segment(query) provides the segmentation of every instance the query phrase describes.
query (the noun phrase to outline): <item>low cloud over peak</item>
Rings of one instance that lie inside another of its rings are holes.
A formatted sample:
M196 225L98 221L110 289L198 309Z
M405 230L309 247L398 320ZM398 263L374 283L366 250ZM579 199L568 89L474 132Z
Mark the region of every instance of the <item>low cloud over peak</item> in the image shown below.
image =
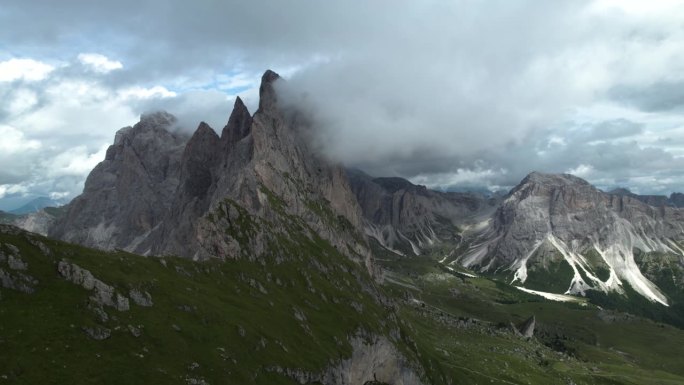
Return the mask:
M684 8L678 0L649 4L638 1L465 1L341 1L321 2L312 0L193 3L178 1L125 1L96 4L82 0L60 1L61 12L54 12L52 3L8 0L0 14L0 39L9 43L0 50L0 95L9 102L0 107L0 125L12 134L14 156L1 156L0 196L77 194L86 174L67 177L51 170L49 159L73 155L75 160L97 157L119 127L134 124L141 112L162 109L172 112L189 131L205 120L216 130L225 124L235 95L240 95L253 113L257 103L259 77L269 67L288 79L278 91L311 115L317 127L316 145L330 157L377 175L403 176L433 187L476 186L505 187L516 183L532 169L548 172L574 171L600 186L624 185L640 192L657 193L684 190L684 157L683 102L676 88L684 81L684 27L681 23Z

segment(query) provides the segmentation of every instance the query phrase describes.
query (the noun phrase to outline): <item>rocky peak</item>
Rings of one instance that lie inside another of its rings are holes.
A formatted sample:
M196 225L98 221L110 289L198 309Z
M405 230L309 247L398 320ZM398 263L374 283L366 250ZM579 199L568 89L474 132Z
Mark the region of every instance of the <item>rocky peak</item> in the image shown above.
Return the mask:
M114 155L114 149L119 146L132 145L141 151L150 149L148 147L165 147L178 145L183 143L186 139L179 135L172 133L170 129L177 121L176 117L164 111L160 111L141 115L140 121L133 126L125 127L116 132L114 144L107 152L107 159Z
M206 193L212 182L212 168L217 164L220 154L218 150L220 139L213 129L206 122L201 122L193 135L186 145L181 162L181 170L180 174L181 182L181 187L185 192L191 196L200 196Z
M460 259L463 265L478 268L483 271L509 271L511 281L527 282L528 269L534 270L538 266L564 266L572 272L563 282L569 293L582 294L589 290L613 291L622 292L622 286L625 282L649 300L667 304L666 298L656 286L641 274L634 256L634 249L650 252L679 254L680 229L684 221L684 211L664 206L654 207L631 195L604 193L580 178L565 174L559 175L532 173L514 188L496 212L478 240L478 246L473 248ZM610 278L598 278L600 268L610 272Z
M159 111L144 113L141 116L139 124L142 126L157 127L167 127L174 124L178 121L175 116L165 111Z
M252 122L252 118L247 108L239 96L237 96L233 109L227 124L223 129L221 136L221 139L224 144L224 146L229 147L249 134Z
M178 185L181 158L186 138L168 131L170 127L176 122L176 118L165 112L142 115L140 121L132 127L126 127L117 132L115 143L108 148L105 159L95 167L86 180L83 194L75 199L67 206L65 215L56 222L47 233L51 236L89 246L107 249L118 248L133 250L137 237L148 232L159 224L172 199Z
M375 178L372 181L381 186L386 190L391 193L401 190L426 190L426 187L421 185L414 185L409 181L403 178L397 177L381 177Z
M259 111L269 110L275 108L277 101L277 96L276 91L274 87L275 83L280 79L279 75L271 70L267 70L262 76L259 92L260 97L259 106Z
M543 173L534 171L527 175L521 182L518 187L530 185L541 185L549 187L581 186L588 186L593 187L585 180L570 174L557 174Z
M676 207L684 207L684 194L676 192L671 194L669 199L672 204Z

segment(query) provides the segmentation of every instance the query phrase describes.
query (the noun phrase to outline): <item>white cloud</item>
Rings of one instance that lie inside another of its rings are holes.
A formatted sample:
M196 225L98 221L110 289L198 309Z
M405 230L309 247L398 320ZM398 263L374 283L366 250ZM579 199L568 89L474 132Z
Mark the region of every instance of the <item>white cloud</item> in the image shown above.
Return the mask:
M35 81L39 81L45 79L54 69L54 67L46 63L31 59L23 59L13 58L6 61L0 62L0 82L11 82L16 80Z
M136 86L128 88L119 91L119 96L125 99L135 98L136 99L170 98L178 96L176 92L170 91L166 88L162 86L156 86L148 88Z
M14 127L0 124L0 148L0 153L2 153L2 158L4 158L8 155L39 149L41 145L40 141L26 138L23 132Z
M114 70L122 69L123 65L120 61L112 60L101 54L93 53L82 53L78 55L78 59L83 65L88 67L95 72L105 74L110 72Z
M49 159L45 165L48 170L49 177L70 176L85 177L100 162L104 159L109 144L102 144L96 152L90 152L86 146L78 146L69 148L57 155Z
M9 195L20 194L28 193L29 189L27 186L19 184L0 184L0 199L1 199Z
M38 100L36 92L29 89L22 88L15 91L11 97L11 100L7 103L6 108L7 112L11 115L18 115L28 111L37 104Z
M499 186L491 184L491 180L506 174L508 172L504 169L495 170L478 168L474 169L470 169L459 168L455 172L431 174L427 175L419 175L411 178L411 182L422 185L435 189L446 188L454 186L467 187L487 187L493 190L497 190Z
M565 171L566 173L574 175L579 177L584 178L590 177L594 169L591 165L584 164L580 164L580 165L574 168L569 169Z

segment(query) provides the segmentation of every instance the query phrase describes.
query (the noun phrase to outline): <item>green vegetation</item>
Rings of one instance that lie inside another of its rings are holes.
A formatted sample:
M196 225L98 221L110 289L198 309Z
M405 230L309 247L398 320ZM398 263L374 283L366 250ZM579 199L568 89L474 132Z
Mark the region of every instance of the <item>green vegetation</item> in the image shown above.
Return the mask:
M600 255L595 249L591 248L592 249L587 250L582 254L585 258L590 266L594 267L594 275L602 281L605 282L609 279L610 275L610 268Z
M298 382L284 373L287 369L316 374L353 354L349 339L360 331L389 338L410 362L423 368L425 384L684 384L684 368L681 364L684 338L681 321L682 291L677 259L672 256L638 253L635 260L655 283L666 289L673 304L669 309L650 302L626 287L627 296L587 292L591 304L554 302L516 289L503 280L466 276L473 273L461 268L452 271L436 261L443 258L447 249L436 247L429 256L402 257L371 241L371 248L383 271L383 284L378 286L360 261L344 255L313 231L303 219L289 214L287 204L267 188L259 189L267 198L269 212L256 218L236 202L227 199L207 218L215 230L236 243L237 259L196 262L174 257L152 258L121 252L97 251L18 231L0 232L0 252L12 254L10 244L16 246L29 268L24 272L39 281L32 295L2 288L0 292L0 383L65 383L294 384ZM90 297L92 293L60 277L56 264L63 259L80 266L127 297L131 289L150 293L154 303L152 307L137 306L132 300L128 312L104 306L105 318ZM556 255L545 255L541 264L529 266L527 288L561 292L568 288L553 285L569 283L570 266ZM333 229L346 231L350 225L332 214L328 202L307 202L307 207ZM511 325L518 325L534 314L536 320L535 337L529 340L518 336ZM111 336L97 341L86 334L85 328L108 330ZM0 259L0 268L13 274L6 261ZM263 250L254 254L257 239ZM365 385L383 385L370 379ZM50 249L47 256L39 241Z
M275 372L275 368L290 368L317 373L333 362L351 356L348 337L360 331L387 335L392 325L388 311L375 297L372 280L364 268L341 254L321 238L301 231L279 234L277 246L258 258L241 258L236 260L196 262L173 257L147 258L122 252L102 252L27 234L0 234L0 242L18 246L22 259L30 265L26 273L40 281L33 295L2 289L0 303L0 377L19 383L186 383L293 384L294 380ZM149 292L154 302L153 307L141 307L132 303L129 311L120 312L105 306L108 319L104 321L93 308L88 291L61 278L55 269L59 260L66 260L90 271L99 279L126 295L132 287ZM241 242L247 242L257 229L268 224L251 217L232 202L226 201L214 215L214 221L230 217L235 219L226 230ZM93 340L84 333L85 326L110 329L111 337L102 341ZM40 240L52 250L51 256L45 256L32 240ZM131 328L141 331L139 338L132 335Z
M533 255L528 263L527 278L524 283L525 287L530 289L555 293L563 293L567 291L570 283L574 275L574 271L568 262L557 252L547 252L543 259ZM537 261L536 265L530 261Z
M391 279L386 281L386 289L394 298L412 298L401 306L401 316L412 339L417 342L423 364L429 368L431 383L447 383L448 379L460 379L456 383L569 384L684 384L684 369L681 365L681 355L684 351L684 331L669 325L617 311L602 310L591 304L553 302L520 291L503 282L482 277L470 278L451 272L436 262L438 255L433 258L405 258L385 256L381 261ZM513 334L509 325L520 323L534 314L537 322L534 340L527 341Z
M17 215L2 211L0 211L0 223L10 223L19 216L17 216Z

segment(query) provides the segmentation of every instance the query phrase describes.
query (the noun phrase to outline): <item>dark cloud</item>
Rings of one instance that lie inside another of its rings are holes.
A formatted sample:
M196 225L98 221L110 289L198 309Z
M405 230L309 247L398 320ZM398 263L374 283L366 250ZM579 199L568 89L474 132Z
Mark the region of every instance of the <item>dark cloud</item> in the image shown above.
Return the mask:
M649 112L654 112L671 111L675 110L684 111L684 81L672 81L668 82L659 82L642 86L635 86L623 85L617 86L610 91L610 96L620 102L640 109Z

